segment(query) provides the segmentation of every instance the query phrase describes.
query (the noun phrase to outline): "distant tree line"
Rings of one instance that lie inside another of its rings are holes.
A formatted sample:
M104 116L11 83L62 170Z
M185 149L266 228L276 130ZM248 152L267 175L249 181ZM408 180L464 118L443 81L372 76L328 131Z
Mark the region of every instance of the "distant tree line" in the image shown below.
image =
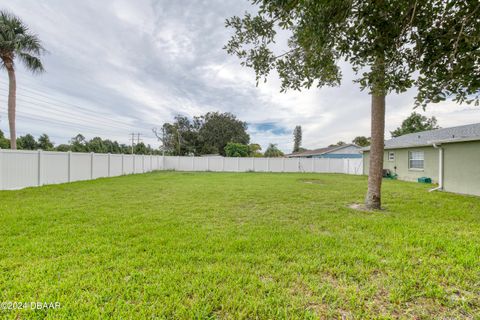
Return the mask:
M132 147L129 145L119 143L108 139L104 139L97 137L88 140L81 134L79 134L74 137L66 144L61 144L56 147L47 134L43 134L36 140L34 136L30 134L26 134L17 138L17 149L24 150L32 150L57 151L68 152L66 151L79 152L110 153L115 154L128 154L132 153ZM133 153L136 154L161 154L161 151L143 143L134 144ZM5 138L4 134L0 129L0 148L5 149L10 148L10 139Z

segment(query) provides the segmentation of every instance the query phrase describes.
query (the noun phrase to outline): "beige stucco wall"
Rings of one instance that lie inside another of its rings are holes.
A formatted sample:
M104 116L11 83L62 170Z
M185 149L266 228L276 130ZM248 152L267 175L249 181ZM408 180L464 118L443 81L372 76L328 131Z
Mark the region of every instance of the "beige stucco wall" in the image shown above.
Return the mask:
M385 150L384 155L384 169L389 169L398 175L398 180L415 181L420 177L430 177L434 183L438 183L438 151L432 147L420 147L418 148ZM424 169L422 170L409 169L408 164L408 151L424 151ZM364 174L368 175L369 163L369 152L364 152ZM395 152L395 161L388 161L388 152Z
M468 142L445 144L443 145L444 151L444 187L445 191L467 194L480 195L480 141L473 142Z

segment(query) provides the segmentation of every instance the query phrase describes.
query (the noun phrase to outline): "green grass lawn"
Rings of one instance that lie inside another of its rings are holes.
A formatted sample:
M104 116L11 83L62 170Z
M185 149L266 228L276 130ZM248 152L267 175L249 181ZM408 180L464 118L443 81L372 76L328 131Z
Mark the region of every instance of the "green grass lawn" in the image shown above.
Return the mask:
M396 181L384 181L383 197L386 210L381 212L365 212L349 209L350 204L363 201L367 177L327 174L192 173L159 172L21 190L0 192L0 302L19 301L61 302L60 309L24 310L0 310L0 318L92 318L138 319L145 318L291 319L300 318L435 318L480 319L480 198L426 191L432 186Z

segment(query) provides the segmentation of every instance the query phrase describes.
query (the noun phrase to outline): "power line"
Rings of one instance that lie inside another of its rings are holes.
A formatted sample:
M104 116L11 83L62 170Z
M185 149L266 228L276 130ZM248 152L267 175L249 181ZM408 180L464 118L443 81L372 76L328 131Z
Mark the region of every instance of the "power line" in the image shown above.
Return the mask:
M104 130L100 130L96 127L75 123L65 121L61 121L48 118L40 117L36 115L32 116L31 114L18 113L17 118L26 120L46 122L58 127L71 129L73 124L77 127L82 128L87 130L91 133L99 134L100 136L105 135L105 132L115 133L121 136L121 131L114 131L110 129ZM8 115L4 112L0 113L5 116Z
M55 109L56 108L51 106L56 106L65 109L64 106L47 101L30 96L19 93L17 93L17 97L20 97L20 99L17 98L17 101L22 101L25 103L29 103L34 105L37 104L48 105L49 108ZM80 117L83 116L88 116L93 117L96 119L98 119L100 115L93 111L88 109L82 108L80 108L74 105L69 106L74 107L73 111L71 107L69 111L70 112L77 112L78 113L76 109L79 109L84 110L84 113L80 113ZM110 123L111 122L115 122L119 124L130 126L132 126L132 124L120 120L116 120L109 118ZM25 100L22 98L30 99L34 99L34 101L29 100ZM68 104L65 103L65 106L68 106ZM0 88L1 91L3 89L1 88ZM58 107L57 110L59 110ZM108 115L111 116L113 115Z
M141 133L133 133L129 134L131 135L131 146L132 154L134 153L135 139L135 135L137 135L137 145L139 145L142 140L141 138L140 140Z
M75 107L75 109L79 109L83 110L87 112L94 112L97 114L98 110L93 110L80 106L76 104L66 102L50 96L45 95L37 90L35 90L28 88L22 87L18 90L21 92L17 92L17 95L23 93L20 91L26 91L38 96L49 99L50 100L56 101L62 104ZM1 79L0 80L1 83L2 81L4 85L8 85L5 80ZM1 89L8 92L8 89L0 87L0 89ZM112 114L108 114L104 113L104 115L109 116ZM39 99L36 96L35 99ZM141 120L135 118L135 120Z
M72 125L77 127L84 128L92 133L96 133L102 135L106 132L119 133L124 129L131 129L134 124L119 120L114 120L110 118L114 114L101 113L72 103L68 103L58 99L39 93L38 91L26 88L21 88L21 91L25 91L31 95L21 92L17 93L17 100L24 106L34 111L35 112L18 111L18 118L25 119L37 122L41 121L52 124L58 127L71 129ZM53 119L44 115L45 113L68 120ZM140 133L137 133L137 142L140 143ZM9 91L5 88L0 88L0 90ZM47 100L37 98L39 97L47 98ZM0 80L4 84L8 84L1 79ZM142 121L137 118L131 118L135 120ZM110 126L111 130L105 129ZM101 119L108 119L108 122ZM42 105L47 107L42 109ZM58 103L51 102L56 100ZM42 114L34 113L37 111ZM6 104L7 101L1 101ZM77 111L82 109L82 112ZM8 115L5 112L4 116ZM101 131L97 129L101 128Z
M116 126L110 124L106 122L100 121L98 119L77 117L76 115L72 115L57 109L51 108L52 110L47 109L39 107L38 105L30 104L19 99L19 101L23 102L26 107L27 105L29 109L34 109L34 111L38 111L43 114L48 113L54 115L60 116L67 119L72 119L76 122L73 123L80 123L76 121L91 123L92 124L97 124L100 126L105 127L105 126L117 129L121 126ZM43 116L32 112L28 112L20 110L16 113L24 112L33 116ZM132 128L133 126L126 127L122 126L124 128L128 130ZM0 100L1 103L5 101Z

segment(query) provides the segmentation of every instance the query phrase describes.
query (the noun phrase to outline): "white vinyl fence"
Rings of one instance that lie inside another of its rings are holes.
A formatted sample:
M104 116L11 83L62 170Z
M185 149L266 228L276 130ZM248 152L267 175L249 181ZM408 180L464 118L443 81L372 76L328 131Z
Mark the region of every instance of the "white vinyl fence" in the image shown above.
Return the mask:
M11 150L0 150L0 190L11 190L27 187L95 179L101 177L110 177L128 174L144 173L156 170L197 171L232 172L304 172L358 174L363 174L363 166L362 159L356 159L272 158L235 158L213 157L187 157L144 155L103 154L89 153L59 152Z
M322 173L332 173L355 174L359 175L363 174L363 162L361 158L353 159L319 158L239 158L217 157L187 157L164 156L164 170L191 171L237 172L299 172Z

